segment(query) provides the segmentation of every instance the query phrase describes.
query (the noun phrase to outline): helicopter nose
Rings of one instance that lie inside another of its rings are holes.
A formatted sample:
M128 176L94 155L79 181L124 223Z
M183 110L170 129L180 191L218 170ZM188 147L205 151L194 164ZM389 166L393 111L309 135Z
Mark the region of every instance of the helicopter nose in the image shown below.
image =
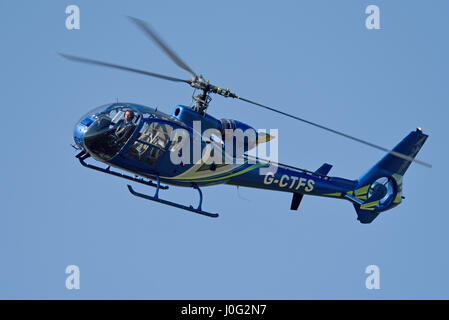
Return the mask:
M84 149L83 139L85 133L91 124L92 124L93 120L89 118L86 118L79 122L75 125L74 134L74 141L77 146Z

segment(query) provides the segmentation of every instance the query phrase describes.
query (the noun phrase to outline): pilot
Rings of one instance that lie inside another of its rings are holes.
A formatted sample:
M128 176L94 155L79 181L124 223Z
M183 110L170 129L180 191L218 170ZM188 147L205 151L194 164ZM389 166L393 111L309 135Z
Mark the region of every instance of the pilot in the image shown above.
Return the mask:
M114 134L116 137L115 143L119 145L122 143L126 142L132 134L133 133L136 126L133 121L134 117L135 116L133 111L131 110L126 110L124 117L124 119L120 120L117 124L115 129Z

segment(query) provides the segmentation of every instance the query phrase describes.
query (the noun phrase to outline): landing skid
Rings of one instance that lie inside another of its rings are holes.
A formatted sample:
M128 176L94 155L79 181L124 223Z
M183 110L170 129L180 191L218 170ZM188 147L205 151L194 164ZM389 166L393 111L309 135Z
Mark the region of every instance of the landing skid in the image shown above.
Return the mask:
M214 213L210 213L202 210L202 201L203 197L200 189L197 184L194 183L192 186L194 189L198 190L200 198L199 204L197 208L195 208L192 206L187 206L169 201L159 198L159 189L168 189L168 187L160 184L159 176L157 174L157 183L139 178L139 179L134 177L110 170L110 165L106 169L89 164L84 161L91 156L86 151L81 151L76 157L84 167L105 173L122 178L135 182L141 183L156 188L155 196L151 196L136 192L130 185L127 185L129 190L132 195L157 202L189 211L206 216L215 218L219 216L218 214Z
M106 169L93 165L89 164L84 161L85 160L91 156L86 152L82 151L76 157L84 167L112 175L118 177L126 179L131 181L136 182L147 185L153 187L157 187L157 184L156 184L150 180L145 180L142 178L137 178L124 174L117 172L111 170L109 165ZM161 186L160 184L159 188L162 189L168 189L168 186Z
M201 210L202 200L202 192L196 184L193 185L193 188L199 190L200 199L198 207L194 208L192 205L188 206L173 202L162 199L160 199L158 195L159 191L159 179L157 179L156 191L154 196L147 195L140 193L136 192L129 184L127 186L131 194L138 197L145 199L155 201L167 205L193 212L198 214L203 215L214 218L218 217L219 215L215 213L211 213Z

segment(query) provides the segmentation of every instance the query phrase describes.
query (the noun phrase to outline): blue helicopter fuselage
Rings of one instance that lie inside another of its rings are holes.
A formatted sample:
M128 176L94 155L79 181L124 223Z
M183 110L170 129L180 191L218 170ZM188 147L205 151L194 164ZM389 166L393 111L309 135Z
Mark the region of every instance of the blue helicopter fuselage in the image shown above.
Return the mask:
M224 128L252 129L248 125L234 120L219 120L207 114L200 114L185 106L178 105L172 115L164 114L156 109L131 103L115 103L102 106L90 112L80 120L75 127L74 138L77 147L93 158L108 165L131 173L135 176L157 181L176 186L195 187L225 184L293 193L292 209L296 210L304 194L345 199L351 201L355 206L361 222L369 223L382 211L388 210L401 202L402 176L411 162L387 155L374 167L358 180L350 180L327 175L332 166L325 164L314 172L279 164L274 165L263 159L244 157L228 153L221 140L204 138L203 134L209 129L215 130L220 136ZM417 130L409 135L395 148L414 157L428 136ZM200 158L190 155L187 161L173 161L174 158L182 156L184 150L172 134L178 131L185 132L188 138L188 150L199 149ZM205 150L211 153L211 145L214 152L220 153L221 163L204 161ZM127 121L126 112L132 120ZM110 173L109 168L101 171ZM199 129L194 122L200 123Z

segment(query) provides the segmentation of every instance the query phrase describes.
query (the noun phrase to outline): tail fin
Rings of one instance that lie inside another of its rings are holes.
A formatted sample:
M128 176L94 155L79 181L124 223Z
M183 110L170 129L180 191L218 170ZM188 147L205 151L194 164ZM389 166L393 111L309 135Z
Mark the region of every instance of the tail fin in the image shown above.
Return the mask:
M358 220L362 223L370 223L377 217L380 212L385 211L394 207L401 203L402 199L402 178L412 161L403 159L389 153L385 156L365 174L358 180L358 184L354 192L353 196L358 199L361 204L353 203L358 215ZM412 132L403 139L393 150L393 151L415 158L428 137L428 135L422 133L422 131L419 127L417 130Z

